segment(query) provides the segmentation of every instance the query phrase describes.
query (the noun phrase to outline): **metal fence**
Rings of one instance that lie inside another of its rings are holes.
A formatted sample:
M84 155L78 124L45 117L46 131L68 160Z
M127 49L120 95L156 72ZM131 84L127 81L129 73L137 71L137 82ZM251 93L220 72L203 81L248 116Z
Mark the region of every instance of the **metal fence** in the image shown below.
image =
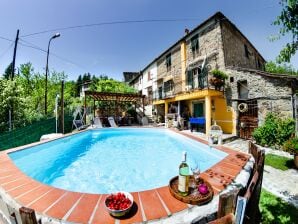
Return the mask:
M294 97L294 111L295 109L294 114L296 126L296 135L298 138L298 94L295 94Z
M23 145L29 144L33 142L39 141L40 137L45 134L54 133L56 132L56 123L55 118L51 118L49 119L41 120L25 127L19 128L9 132L1 133L0 136L0 151L3 150L16 147ZM72 130L72 117L70 116L65 116L64 123L65 123L65 127L64 129L66 134Z

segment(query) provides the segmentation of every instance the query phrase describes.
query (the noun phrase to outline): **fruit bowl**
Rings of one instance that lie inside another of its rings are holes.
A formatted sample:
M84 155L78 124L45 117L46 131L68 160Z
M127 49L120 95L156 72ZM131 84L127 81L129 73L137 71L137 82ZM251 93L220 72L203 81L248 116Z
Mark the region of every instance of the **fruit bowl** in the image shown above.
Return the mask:
M113 193L108 195L105 200L105 206L107 210L110 214L111 215L115 217L120 217L126 215L130 211L133 204L133 197L130 193L123 191L118 191L120 192Z

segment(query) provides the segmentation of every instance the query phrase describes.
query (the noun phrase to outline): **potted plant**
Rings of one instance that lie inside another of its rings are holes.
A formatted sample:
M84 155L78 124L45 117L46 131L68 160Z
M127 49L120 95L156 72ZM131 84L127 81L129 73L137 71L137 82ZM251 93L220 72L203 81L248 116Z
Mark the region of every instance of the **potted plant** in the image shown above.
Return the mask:
M285 142L283 146L284 150L294 155L294 163L296 168L298 168L298 137L295 137L291 138Z
M228 77L224 72L216 69L214 70L211 71L211 72L213 76L210 80L210 83L214 86L216 90L220 90L220 89L223 85L224 87L225 81Z

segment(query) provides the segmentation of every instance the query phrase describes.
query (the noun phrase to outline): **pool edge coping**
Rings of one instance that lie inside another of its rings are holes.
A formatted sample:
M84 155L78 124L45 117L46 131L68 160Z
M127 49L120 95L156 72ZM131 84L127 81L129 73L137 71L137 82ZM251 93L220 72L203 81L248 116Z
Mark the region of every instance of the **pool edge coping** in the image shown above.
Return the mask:
M214 174L215 173L211 172L213 175L209 178L210 174L208 170L219 169L217 166L222 160L208 169L202 173L204 177L202 178L210 179L212 180L211 183L215 182L218 185L215 188L215 194L217 194L226 188L230 184L232 180L236 178L243 168L248 161L249 161L250 155L246 153L234 151L234 150L224 146L216 146L215 148L228 154L225 158L230 159L234 159L234 157L237 154L245 155L247 159L246 163L238 167L230 164L228 160L223 162L224 167L231 170L231 172L234 170L235 175L230 174L231 180L225 187L221 189L220 184L216 181L213 180ZM15 168L15 169L26 177L32 182L36 182L37 184L51 188L50 192L55 190L62 191L66 194L74 193L74 192L61 189L46 185L37 181L26 175L16 167L10 158L8 154L16 151L23 150L30 147L49 142L87 131L93 130L95 129L87 129L78 132L72 133L67 134L53 139L47 140L37 142L21 146L6 150L0 152L0 165L3 161L10 161L10 165L12 164ZM179 212L191 209L188 207L180 210L169 214L169 209L165 204L162 199L163 199L158 193L159 189L163 189L165 191L169 186L163 186L163 187L151 189L146 191L134 192L133 193L137 194L141 204L142 204L141 198L143 197L139 195L147 196L143 194L151 193L159 198L161 206L165 211L157 217L153 219L149 219L146 217L146 213L142 205L140 207L142 219L141 222L146 221L153 221L161 218L165 218ZM167 129L175 132L184 136L200 142L204 144L208 144L208 141L204 140L197 136L192 135L188 133L182 133L176 130L171 129ZM62 221L69 222L69 220L58 219L54 217L50 216L46 214L50 209L48 208L40 212L37 208L36 212L40 215L55 219L60 222ZM6 191L4 188L4 192L10 196L15 202L19 207L24 205L8 193L12 190ZM97 195L98 197L103 196L107 194L97 194L77 193L83 195ZM58 203L62 196L60 194L59 199L54 201ZM0 179L1 190L3 188L3 184ZM94 207L92 214L96 212ZM226 158L232 155L233 158ZM53 202L49 207L53 207ZM3 158L3 155L5 156L8 158ZM148 216L153 218L151 215L147 215ZM151 128L150 126L145 128ZM228 181L225 178L224 181ZM100 201L98 198L98 204ZM163 128L157 128L160 129L165 129ZM35 199L38 201L40 199ZM122 219L120 222L122 223ZM23 193L26 194L26 192Z

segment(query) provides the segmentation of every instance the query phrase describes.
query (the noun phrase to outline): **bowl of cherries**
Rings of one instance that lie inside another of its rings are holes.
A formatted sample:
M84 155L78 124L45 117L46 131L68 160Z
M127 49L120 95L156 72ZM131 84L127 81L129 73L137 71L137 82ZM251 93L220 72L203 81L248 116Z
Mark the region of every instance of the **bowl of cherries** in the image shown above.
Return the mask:
M126 215L130 210L133 204L133 197L130 193L122 191L118 191L120 192L113 193L108 195L105 200L105 206L107 210L112 216L119 217Z

